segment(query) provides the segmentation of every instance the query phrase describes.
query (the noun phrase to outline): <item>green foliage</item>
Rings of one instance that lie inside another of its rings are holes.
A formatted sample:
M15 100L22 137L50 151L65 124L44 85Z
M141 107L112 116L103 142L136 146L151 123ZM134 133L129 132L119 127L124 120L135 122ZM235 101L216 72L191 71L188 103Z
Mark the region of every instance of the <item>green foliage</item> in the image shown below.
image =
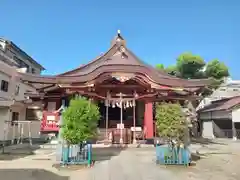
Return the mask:
M65 111L63 114L63 137L68 143L69 144L76 144L81 143L92 138L96 135L97 126L100 115L98 106L96 105L92 102L86 99L87 98L77 97L79 98L72 99L69 106Z
M182 53L177 59L177 69L180 74L181 77L184 78L189 79L189 78L193 79L200 75L199 73L205 65L205 63L203 59L198 55L194 55L191 53Z
M177 140L179 142L183 142L186 135L186 131L188 127L187 125L186 118L182 110L180 105L178 104L164 103L160 103L162 104L158 104L156 110L156 120L157 130L160 137L168 138L172 140L173 139Z
M195 79L212 78L212 85L209 86L210 89L214 89L218 88L221 83L223 82L223 78L229 76L229 72L228 68L224 63L219 61L220 60L215 59L206 64L203 58L202 59L199 55L195 55L191 53L184 53L180 55L179 55L176 61L176 65L169 66L164 68L164 64L159 64L155 67L158 69L164 70L166 72L171 75L186 79ZM211 94L212 91L206 91L208 92L203 94Z
M165 70L167 73L174 76L178 76L178 71L176 66L174 65L172 65L167 67L166 66Z
M208 77L212 77L219 80L223 78L224 77L230 76L229 75L228 67L224 64L225 63L218 61L220 60L215 59L211 61L207 64L206 70L206 74Z
M177 72L177 67L175 65L166 67L165 69L165 66L162 64L157 64L156 67L159 71L160 70L164 71L169 74L175 76L177 76L178 70Z
M158 64L157 63L156 68L160 70L164 70L164 65L162 64Z

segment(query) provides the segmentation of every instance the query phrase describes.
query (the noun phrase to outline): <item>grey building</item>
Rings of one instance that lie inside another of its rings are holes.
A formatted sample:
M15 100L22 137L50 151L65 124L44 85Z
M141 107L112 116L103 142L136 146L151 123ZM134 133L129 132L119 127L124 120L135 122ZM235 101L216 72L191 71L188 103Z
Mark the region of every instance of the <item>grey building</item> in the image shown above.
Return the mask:
M26 92L35 92L35 89L27 84L23 83L19 79L15 78L15 74L20 71L20 72L27 73L36 74L40 74L44 67L38 63L25 52L16 45L11 41L1 38L0 39L0 127L2 128L0 131L0 140L7 140L12 139L13 131L14 126L5 127L8 126L4 121L23 121L28 120L28 116L32 114L32 106L27 105L27 97L25 96ZM36 128L33 128L33 135L37 136L39 131L40 125L39 121L31 123L34 125L35 123ZM8 135L6 138L5 134L4 129L8 128ZM33 109L37 107L36 105Z
M0 38L0 53L1 61L3 61L9 65L11 66L15 66L18 68L26 68L26 72L29 73L38 74L42 73L40 72L46 69L41 65L29 55L15 44L11 41L3 38Z

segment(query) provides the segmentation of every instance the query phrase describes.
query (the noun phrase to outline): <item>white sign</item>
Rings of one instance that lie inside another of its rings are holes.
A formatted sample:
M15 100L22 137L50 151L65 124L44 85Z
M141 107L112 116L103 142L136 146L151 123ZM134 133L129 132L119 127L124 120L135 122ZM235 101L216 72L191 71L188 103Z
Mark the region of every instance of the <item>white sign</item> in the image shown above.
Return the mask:
M124 124L117 124L117 129L124 129Z
M131 127L131 131L140 132L142 131L142 128L140 127Z
M55 121L55 116L51 115L49 116L47 116L47 120L50 121Z

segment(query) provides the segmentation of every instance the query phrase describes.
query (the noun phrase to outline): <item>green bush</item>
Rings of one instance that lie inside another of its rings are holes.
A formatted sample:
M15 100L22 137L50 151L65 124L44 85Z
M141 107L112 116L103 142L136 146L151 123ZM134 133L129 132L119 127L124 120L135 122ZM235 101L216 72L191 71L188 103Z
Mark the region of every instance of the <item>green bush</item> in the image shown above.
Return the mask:
M175 140L179 142L183 142L186 135L187 127L186 117L185 117L181 107L179 104L165 103L161 103L157 105L156 110L156 121L157 131L160 137L166 138L169 140Z
M97 105L83 97L77 97L79 98L72 99L68 108L64 111L63 116L63 133L62 135L64 140L66 140L68 144L76 144L83 143L83 142L95 137L98 123L98 121L100 117L99 109Z

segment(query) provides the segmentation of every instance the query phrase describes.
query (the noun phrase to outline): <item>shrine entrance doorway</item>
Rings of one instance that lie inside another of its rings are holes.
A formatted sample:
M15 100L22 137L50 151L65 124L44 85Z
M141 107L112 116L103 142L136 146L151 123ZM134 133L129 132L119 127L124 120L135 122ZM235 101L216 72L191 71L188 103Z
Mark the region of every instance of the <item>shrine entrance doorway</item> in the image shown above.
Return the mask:
M108 128L116 128L117 126L117 124L119 124L121 120L120 115L121 117L121 108L119 107L114 107L110 106L109 108L108 106ZM133 107L126 107L128 108L123 108L123 123L125 128L131 128L133 125ZM100 110L101 118L99 121L99 128L105 128L106 126L106 107L104 102L99 102L98 105ZM137 104L136 107L137 109Z
M141 77L136 74L128 73L114 73L104 76L100 79L94 83L94 90L100 97L105 97L97 100L100 109L101 117L99 123L99 127L101 131L101 137L104 131L105 140L111 143L121 143L127 144L136 142L136 136L138 136L138 133L143 134L144 127L144 123L139 123L140 121L143 122L143 120L137 119L137 107L138 101L145 101L145 96L148 95L154 96L154 92L147 91L150 89L150 85L142 80ZM142 113L144 117L144 109Z

